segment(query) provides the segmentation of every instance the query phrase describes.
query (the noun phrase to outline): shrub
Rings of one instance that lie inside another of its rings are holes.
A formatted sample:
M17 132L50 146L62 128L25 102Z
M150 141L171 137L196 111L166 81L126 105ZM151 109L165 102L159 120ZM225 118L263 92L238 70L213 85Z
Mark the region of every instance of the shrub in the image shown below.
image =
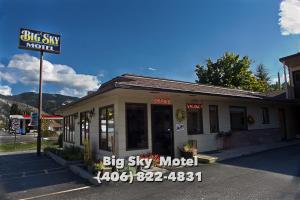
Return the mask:
M57 133L55 131L47 130L43 130L42 133L42 137L50 137L57 136Z
M78 147L72 146L70 147L65 147L64 149L58 148L48 147L44 149L45 153L47 151L49 151L61 157L66 160L72 161L77 160L83 160L83 153L81 149Z

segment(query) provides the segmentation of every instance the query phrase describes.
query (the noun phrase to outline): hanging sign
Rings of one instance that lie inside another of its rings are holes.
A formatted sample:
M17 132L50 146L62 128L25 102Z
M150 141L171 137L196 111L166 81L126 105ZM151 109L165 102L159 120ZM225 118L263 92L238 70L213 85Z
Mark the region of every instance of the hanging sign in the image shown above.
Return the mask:
M32 50L41 51L58 54L60 53L60 35L44 32L33 30L22 28L20 29L19 38L19 48Z
M33 126L38 126L38 113L31 113L31 118L30 125Z
M189 109L201 109L202 107L202 105L200 104L186 104L186 108Z

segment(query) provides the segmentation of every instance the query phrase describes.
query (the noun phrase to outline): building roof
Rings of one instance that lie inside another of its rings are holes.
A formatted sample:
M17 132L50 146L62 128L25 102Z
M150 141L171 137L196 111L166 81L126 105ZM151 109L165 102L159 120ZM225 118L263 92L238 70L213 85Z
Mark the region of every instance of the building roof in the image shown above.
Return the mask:
M280 101L286 101L284 91L280 91L268 93L264 93L247 91L238 89L232 89L228 88L196 83L160 78L143 76L132 74L123 74L123 75L116 77L109 81L101 85L98 90L82 98L63 107L68 107L77 103L85 100L97 95L102 94L106 92L117 88L128 89L146 90L153 91L160 91L173 92L186 93L217 96L231 97L251 99L261 100Z
M300 53L298 53L284 57L280 58L279 61L283 63L289 67L295 67L300 66Z
M57 115L50 115L42 114L42 119L55 119L56 121L56 119L60 120L63 119L63 116ZM24 119L31 119L31 115L25 114L23 116Z

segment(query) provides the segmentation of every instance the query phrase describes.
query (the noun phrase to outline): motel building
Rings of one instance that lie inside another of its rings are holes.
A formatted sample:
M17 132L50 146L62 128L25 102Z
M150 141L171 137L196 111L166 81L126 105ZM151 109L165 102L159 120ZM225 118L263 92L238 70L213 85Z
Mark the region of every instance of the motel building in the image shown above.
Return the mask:
M286 93L278 92L266 94L206 85L180 81L127 74L123 74L101 85L97 91L91 93L75 102L65 105L60 109L59 114L64 115L64 146L73 145L84 148L85 138L89 140L94 158L98 159L105 155L109 156L113 154L119 157L124 157L153 152L161 155L180 156L178 148L190 141L195 141L199 152L204 152L227 148L235 148L243 146L276 142L295 138L299 129L296 125L297 115L295 111L298 105L297 100L286 98ZM231 133L226 141L219 137L220 133Z

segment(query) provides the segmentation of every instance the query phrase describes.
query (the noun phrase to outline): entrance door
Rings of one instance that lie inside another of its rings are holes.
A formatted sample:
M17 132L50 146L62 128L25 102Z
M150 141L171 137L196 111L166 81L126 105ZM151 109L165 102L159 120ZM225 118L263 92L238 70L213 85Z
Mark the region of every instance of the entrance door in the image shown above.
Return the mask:
M287 138L286 122L285 114L285 110L280 108L278 111L279 115L280 129L282 136L282 140L286 140Z
M174 155L173 134L173 119L172 106L168 105L152 105L151 109L152 129L152 147L153 153L166 156L172 156Z

